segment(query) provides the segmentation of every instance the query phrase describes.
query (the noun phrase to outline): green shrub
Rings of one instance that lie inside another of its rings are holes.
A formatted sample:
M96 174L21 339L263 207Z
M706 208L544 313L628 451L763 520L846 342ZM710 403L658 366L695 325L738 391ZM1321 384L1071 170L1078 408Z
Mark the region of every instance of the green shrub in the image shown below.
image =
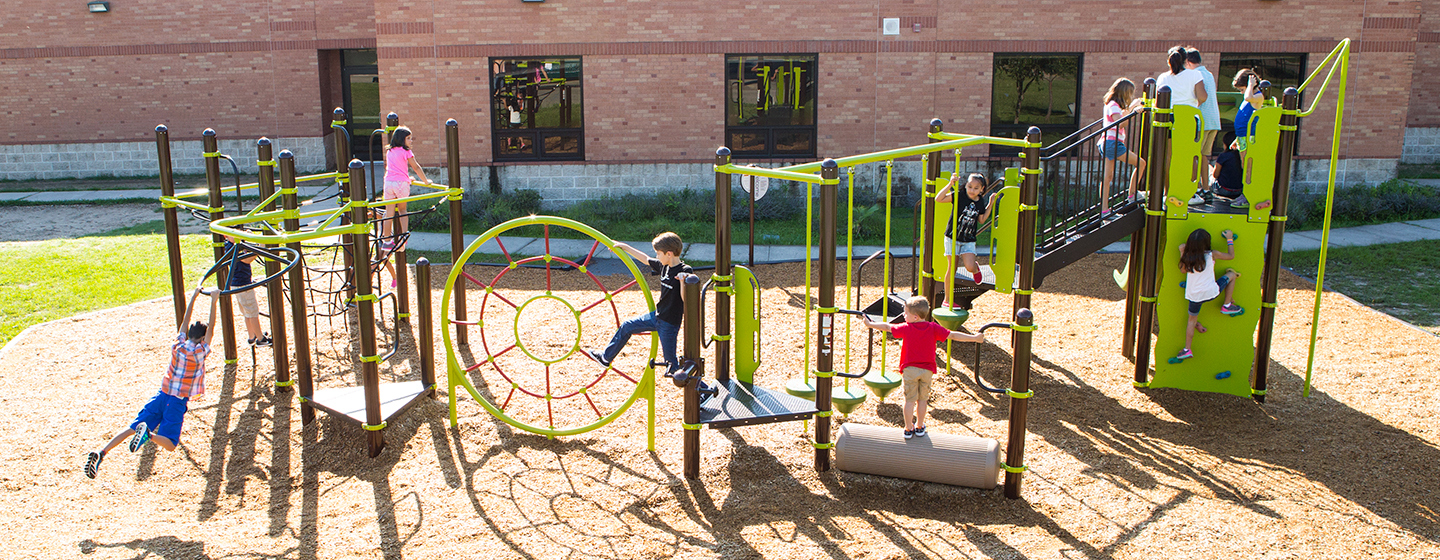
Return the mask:
M1440 217L1440 191L1435 188L1398 180L1393 180L1374 186L1359 186L1336 188L1334 196L1332 214L1332 227L1340 227ZM1293 193L1288 208L1287 230L1310 230L1322 228L1326 201L1325 192L1311 193Z

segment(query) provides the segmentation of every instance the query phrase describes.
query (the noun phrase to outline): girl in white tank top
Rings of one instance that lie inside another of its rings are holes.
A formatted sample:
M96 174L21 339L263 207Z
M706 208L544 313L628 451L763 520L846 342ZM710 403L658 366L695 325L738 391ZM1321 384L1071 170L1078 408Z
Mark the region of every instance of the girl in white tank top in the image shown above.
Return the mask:
M1225 297L1220 312L1225 315L1237 316L1245 311L1233 302L1234 281L1241 275L1232 268L1216 280L1214 260L1232 260L1235 255L1235 237L1232 231L1226 229L1221 235L1226 239L1228 251L1224 252L1211 250L1211 234L1203 229L1197 229L1188 236L1186 243L1179 246L1180 253L1179 268L1186 273L1185 294L1188 305L1188 317L1185 344L1172 363L1193 357L1192 349L1195 332L1205 333L1208 329L1197 320L1203 304L1214 299L1223 293Z

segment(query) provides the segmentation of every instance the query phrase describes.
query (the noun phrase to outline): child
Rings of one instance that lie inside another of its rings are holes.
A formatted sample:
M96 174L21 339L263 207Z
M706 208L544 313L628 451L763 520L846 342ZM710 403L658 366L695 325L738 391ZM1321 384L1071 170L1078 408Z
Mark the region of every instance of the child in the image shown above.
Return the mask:
M1199 228L1190 234L1186 242L1179 246L1180 254L1179 267L1186 273L1185 288L1185 297L1188 302L1188 316L1185 345L1174 360L1178 361L1193 357L1192 348L1194 333L1208 331L1197 319L1203 303L1213 300L1223 291L1225 299L1220 311L1227 316L1239 316L1244 310L1233 302L1234 281L1241 275L1231 267L1217 280L1214 274L1214 260L1230 260L1234 258L1234 233L1227 229L1221 234L1226 240L1229 251L1223 253L1211 250L1211 237L1208 231Z
M1255 110L1261 108L1265 98L1263 93L1259 88L1260 76L1255 70L1248 68L1239 70L1232 81L1232 86L1236 89L1243 90L1244 98L1237 110L1234 126L1240 161L1244 161L1249 138L1256 133L1255 124L1250 121ZM1230 204L1235 208L1249 208L1249 203L1242 194Z
M1243 188L1241 166L1235 132L1227 131L1224 138L1226 150L1218 157L1212 170L1211 191L1220 197L1234 199L1243 195Z
M118 432L105 446L89 453L84 468L84 475L92 479L96 478L99 466L107 453L127 438L131 438L128 448L133 454L152 438L164 450L173 451L179 442L184 416L187 411L189 398L203 393L204 362L210 351L210 343L218 298L218 290L208 291L203 287L197 289L192 296L171 352L171 361L159 391L143 408L129 427ZM198 321L186 328L191 318L195 302L202 292L210 296L210 317L204 324Z
M987 199L981 199L986 187L986 177L979 173L970 173L966 183L966 197L955 205L953 219L948 223L944 241L945 253L948 257L946 280L947 297L953 297L955 274L955 258L958 254L977 285L982 282L982 275L977 261L976 250L976 237L980 224L989 218L990 210L998 193L993 194ZM951 175L949 182L936 194L936 201L941 203L954 201L953 189L960 175L956 172Z
M683 242L677 234L667 231L655 237L651 242L657 258L652 258L640 251L624 243L616 243L616 248L624 251L636 259L646 261L652 269L652 273L661 276L661 294L654 311L637 316L622 323L603 352L585 351L591 358L608 368L632 335L642 332L652 331L658 334L666 363L673 369L678 366L677 349L677 340L683 317L684 307L682 284L686 277L693 274L692 268L681 260L680 255L683 251Z
M1108 130L1102 140L1101 149L1104 160L1101 181L1101 219L1110 217L1109 196L1110 183L1118 160L1133 166L1130 178L1128 199L1132 201L1137 197L1139 179L1143 175L1146 163L1136 152L1126 149L1126 127L1121 126ZM1135 97L1135 84L1126 78L1118 78L1104 96L1104 118L1106 126L1118 121L1135 111L1143 104L1143 100Z
M413 170L423 183L432 184L416 161L411 148L413 137L411 130L404 126L399 126L391 135L389 146L385 154L386 170L384 181L384 200L391 200L410 197L411 178L408 170ZM408 230L407 202L385 205L384 214L388 219L382 220L381 231L381 250L389 250L395 247L395 239ZM397 232L395 222L398 215L399 227ZM395 283L392 273L392 288Z
M263 333L259 319L259 309L254 290L247 290L234 294L235 301L239 306L245 321L249 345L267 347L273 344L271 337L268 333ZM252 272L251 263L258 257L255 253L246 251L241 247L242 253L239 258L235 259L229 273L229 279L227 283L227 289L249 285L252 281ZM234 238L226 236L224 251L228 253L235 247Z
M905 306L905 323L900 325L873 321L867 316L859 315L866 327L890 333L895 338L901 341L900 368L904 385L905 401L903 412L904 418L904 438L909 439L915 436L926 437L925 418L931 383L936 369L935 344L946 339L954 341L984 343L984 333L970 334L948 330L934 322L925 320L930 311L929 303L924 297L914 296L907 300Z
M1201 75L1206 95L1199 107L1202 115L1202 127L1203 133L1201 145L1201 154L1208 162L1213 163L1212 151L1213 143L1221 127L1219 116L1217 90L1217 84L1214 76L1202 63L1201 53L1193 47L1187 47L1185 67L1190 70L1198 71ZM1213 202L1214 196L1211 191L1202 189L1188 202L1192 204L1209 204Z

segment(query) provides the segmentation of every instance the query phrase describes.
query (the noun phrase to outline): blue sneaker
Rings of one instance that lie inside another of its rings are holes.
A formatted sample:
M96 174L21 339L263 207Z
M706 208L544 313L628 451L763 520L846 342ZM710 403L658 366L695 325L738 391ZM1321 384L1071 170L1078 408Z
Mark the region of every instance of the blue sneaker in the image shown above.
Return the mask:
M591 350L585 350L585 353L595 361L603 366L608 368L610 365L610 363L606 361L601 353Z
M927 436L925 427L921 426L916 428L913 432L914 436L919 437L923 437Z
M142 446L150 440L150 436L147 425L143 422L139 422L136 427L136 433L129 442L128 448L130 452L134 453L141 449Z
M98 469L103 459L104 455L97 451L93 451L88 454L86 463L83 470L85 476L91 479L95 479L98 473Z
M904 439L908 440L912 438L915 434L916 433L912 430L904 430L903 433Z

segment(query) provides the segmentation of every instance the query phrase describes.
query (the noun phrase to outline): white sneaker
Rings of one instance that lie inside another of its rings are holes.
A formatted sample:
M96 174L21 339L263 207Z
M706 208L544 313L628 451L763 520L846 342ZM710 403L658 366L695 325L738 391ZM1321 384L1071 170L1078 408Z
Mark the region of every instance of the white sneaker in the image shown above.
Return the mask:
M1205 202L1204 198L1197 193L1189 200L1188 205L1203 205Z

